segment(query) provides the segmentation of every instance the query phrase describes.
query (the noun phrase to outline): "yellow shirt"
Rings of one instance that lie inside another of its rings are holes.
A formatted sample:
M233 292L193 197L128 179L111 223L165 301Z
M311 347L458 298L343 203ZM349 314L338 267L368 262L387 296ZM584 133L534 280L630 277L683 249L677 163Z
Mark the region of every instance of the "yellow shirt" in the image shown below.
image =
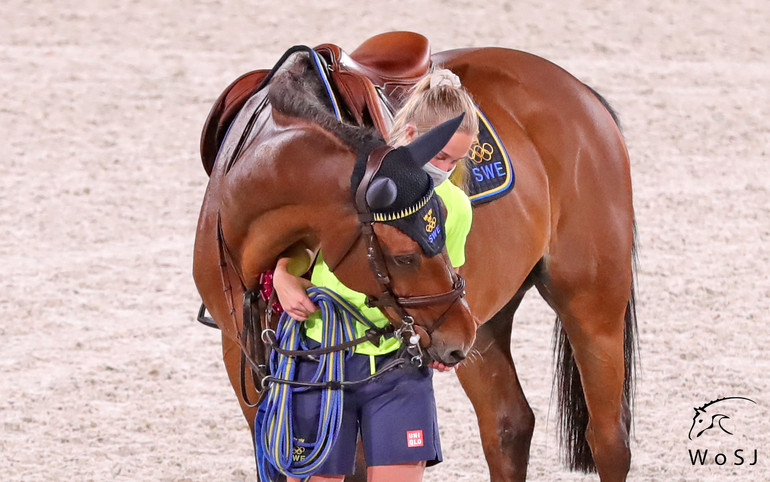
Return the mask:
M462 190L449 181L445 181L435 189L446 207L447 213L445 222L446 236L446 247L448 255L453 267L457 268L463 265L465 261L465 242L471 227L472 219L472 210L470 200ZM332 273L320 254L312 271L311 281L314 285L327 288L335 292L358 308L362 315L371 321L375 326L383 327L390 322L378 308L365 306L366 295L348 288ZM379 347L367 341L356 346L356 353L370 355L381 355L389 353L399 348L401 342L394 337L388 338L382 337ZM313 340L320 341L322 332L320 311L311 314L305 323L306 335ZM356 337L363 337L368 327L361 323L355 323Z

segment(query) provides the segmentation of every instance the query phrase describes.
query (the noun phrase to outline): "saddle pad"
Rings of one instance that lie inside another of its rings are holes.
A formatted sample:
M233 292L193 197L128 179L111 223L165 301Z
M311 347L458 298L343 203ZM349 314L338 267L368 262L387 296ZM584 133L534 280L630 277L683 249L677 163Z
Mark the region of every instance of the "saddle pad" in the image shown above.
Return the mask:
M477 113L479 118L479 134L477 139L471 147L467 158L469 198L474 205L489 202L505 195L513 188L515 179L513 167L507 152L494 128L480 109L476 106Z

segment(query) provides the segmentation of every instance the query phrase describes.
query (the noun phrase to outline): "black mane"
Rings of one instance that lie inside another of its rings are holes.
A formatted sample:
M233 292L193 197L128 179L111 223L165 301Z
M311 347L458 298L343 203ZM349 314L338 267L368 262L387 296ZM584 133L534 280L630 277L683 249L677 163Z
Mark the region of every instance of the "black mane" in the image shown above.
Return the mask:
M273 109L290 116L307 120L316 124L337 137L358 156L350 180L351 195L354 196L364 176L368 155L373 149L386 143L376 129L354 125L337 119L323 81L315 66L315 62L308 51L294 52L289 51L271 74L267 98ZM389 152L375 177L389 177L397 187L397 198L382 212L391 217L381 221L392 225L416 241L427 256L433 256L441 252L445 244L446 235L443 228L426 230L426 219L433 219L433 226L444 226L444 217L439 198L432 195L432 182L429 175L412 158L405 146Z
M622 131L622 127L620 119L618 114L611 105L607 99L600 94L592 87L586 84L584 84L603 105L610 114L613 120L620 130Z
M273 108L287 115L307 120L317 124L337 137L357 154L357 160L351 178L351 192L355 193L364 173L368 155L371 150L385 143L379 132L373 128L354 125L336 118L325 86L308 51L291 53L275 70L269 82L268 99ZM390 154L378 173L377 177L386 176L392 179L398 187L399 196L389 209L398 210L407 208L425 196L430 187L430 178L424 171L405 158L405 154L402 150Z
M270 82L268 96L269 101L273 108L287 115L308 120L317 124L340 139L355 152L367 151L371 149L373 145L382 145L384 141L378 131L373 128L357 126L339 121L334 115L332 105L323 82L313 63L308 52L298 52L289 57L285 62L275 73Z

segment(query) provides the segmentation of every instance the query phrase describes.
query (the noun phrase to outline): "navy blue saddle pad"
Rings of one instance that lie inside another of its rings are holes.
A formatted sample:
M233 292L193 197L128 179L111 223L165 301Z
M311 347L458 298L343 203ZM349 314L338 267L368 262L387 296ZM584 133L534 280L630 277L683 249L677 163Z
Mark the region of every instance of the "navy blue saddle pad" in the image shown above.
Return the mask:
M474 205L485 203L499 198L506 194L513 188L515 179L512 163L508 154L494 128L480 109L476 107L479 119L479 133L478 138L471 147L467 158L468 176L467 183L469 190L469 197Z

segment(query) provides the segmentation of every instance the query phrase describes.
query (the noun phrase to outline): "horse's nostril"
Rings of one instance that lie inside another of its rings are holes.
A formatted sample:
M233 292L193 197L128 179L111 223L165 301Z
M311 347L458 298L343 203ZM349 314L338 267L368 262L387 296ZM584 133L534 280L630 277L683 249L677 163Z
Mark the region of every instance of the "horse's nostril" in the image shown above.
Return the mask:
M460 350L455 350L450 353L450 357L453 361L458 363L462 361L466 356L464 352Z

